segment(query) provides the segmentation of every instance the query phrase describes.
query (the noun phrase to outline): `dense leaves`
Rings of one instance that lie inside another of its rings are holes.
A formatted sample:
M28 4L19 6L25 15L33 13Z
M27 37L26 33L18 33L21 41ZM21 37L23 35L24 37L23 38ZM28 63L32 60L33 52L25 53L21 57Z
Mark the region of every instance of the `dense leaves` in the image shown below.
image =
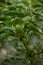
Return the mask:
M0 65L43 65L43 1L41 0L0 0Z

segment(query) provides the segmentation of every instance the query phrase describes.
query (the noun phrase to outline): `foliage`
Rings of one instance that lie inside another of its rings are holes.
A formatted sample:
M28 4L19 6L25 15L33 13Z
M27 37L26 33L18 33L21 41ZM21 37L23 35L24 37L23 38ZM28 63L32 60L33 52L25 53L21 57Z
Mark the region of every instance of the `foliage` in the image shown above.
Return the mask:
M43 0L0 0L0 65L43 65Z

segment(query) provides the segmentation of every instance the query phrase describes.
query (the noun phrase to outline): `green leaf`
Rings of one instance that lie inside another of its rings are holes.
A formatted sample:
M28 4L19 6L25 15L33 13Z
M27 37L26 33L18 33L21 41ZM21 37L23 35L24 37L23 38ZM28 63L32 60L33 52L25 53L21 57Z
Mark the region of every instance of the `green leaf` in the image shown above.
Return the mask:
M9 11L5 13L5 15L14 16L22 17L26 16L22 13L21 12L12 10L13 11Z

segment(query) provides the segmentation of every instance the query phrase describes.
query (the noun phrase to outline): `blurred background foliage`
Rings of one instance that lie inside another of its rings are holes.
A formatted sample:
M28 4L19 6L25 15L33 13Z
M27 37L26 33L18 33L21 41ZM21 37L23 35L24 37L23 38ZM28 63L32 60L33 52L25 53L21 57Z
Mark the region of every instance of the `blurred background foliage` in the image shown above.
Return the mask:
M0 65L43 65L43 0L0 0Z

